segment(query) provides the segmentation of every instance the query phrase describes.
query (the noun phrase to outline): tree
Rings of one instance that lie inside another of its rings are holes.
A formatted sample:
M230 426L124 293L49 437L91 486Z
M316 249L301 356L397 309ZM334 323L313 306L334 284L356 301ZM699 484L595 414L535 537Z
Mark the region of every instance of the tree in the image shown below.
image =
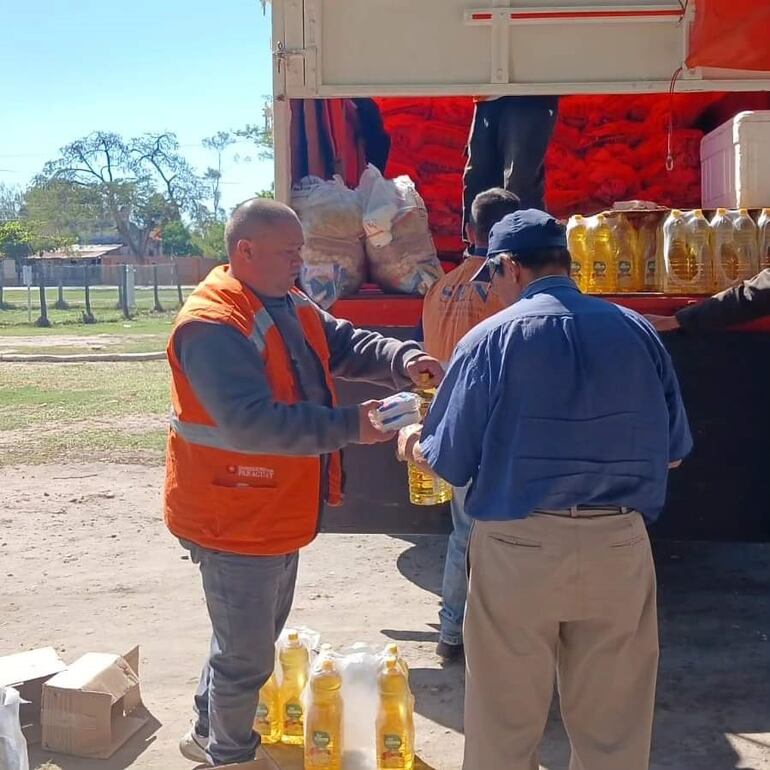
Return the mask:
M46 250L56 246L65 247L79 241L86 241L95 236L115 237L116 231L108 213L104 210L100 196L96 190L90 187L83 187L62 179L44 180L36 180L25 192L21 210L23 218L34 234L36 250Z
M191 234L186 225L181 220L176 220L165 225L162 230L162 237L163 254L170 256L188 256L195 253L195 248Z
M204 257L222 262L227 261L227 254L224 241L225 224L221 222L210 222L202 227L193 237L193 241L198 250Z
M263 108L263 112L264 120L262 124L248 124L241 129L234 131L235 136L246 139L254 143L258 149L258 158L261 160L272 160L274 153L273 116L271 101L268 97L264 97Z
M22 221L11 221L4 223L0 223L0 310L8 307L4 301L4 287L2 267L2 258L13 259L18 267L33 251L32 241L33 237L28 227Z
M212 199L214 219L224 218L224 212L220 207L221 199L222 161L224 151L236 141L235 137L228 131L220 131L212 136L203 139L202 143L205 148L216 153L216 167L209 167L204 174L204 179L209 185Z
M193 210L200 204L201 184L180 152L175 134L149 134L127 141L116 133L96 132L63 147L58 158L46 164L37 184L65 181L94 196L102 210L108 214L117 231L133 255L139 257L146 255L152 232L170 221L178 220L183 212Z
M256 192L256 197L264 199L275 199L275 184L273 181L269 189L265 189Z
M20 218L23 198L22 193L18 188L10 187L0 182L0 224Z

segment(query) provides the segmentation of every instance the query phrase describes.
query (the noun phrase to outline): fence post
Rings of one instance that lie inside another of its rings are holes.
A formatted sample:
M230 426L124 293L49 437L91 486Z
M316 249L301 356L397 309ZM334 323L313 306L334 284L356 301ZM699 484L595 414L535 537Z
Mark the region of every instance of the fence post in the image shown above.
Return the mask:
M153 266L153 280L154 302L154 312L162 312L165 310L161 304L159 295L158 274L158 267L155 263Z
M58 281L58 294L57 301L54 306L57 310L67 310L69 307L64 298L64 265L59 264L57 269Z
M38 279L40 299L40 316L35 323L35 326L46 328L52 326L48 317L48 311L46 293L46 288L44 264L41 259L38 265Z
M84 282L85 304L85 310L83 314L83 322L86 324L92 324L96 322L96 320L92 312L90 297L90 288L89 265L86 263L84 267Z
M4 260L3 256L0 256L0 310L5 309L4 292Z
M123 317L126 319L130 319L130 310L128 302L128 293L127 289L128 279L128 266L123 264L121 274L121 302Z
M179 269L176 260L174 262L174 276L177 287L178 297L178 303L180 308L184 305L184 300L181 283Z

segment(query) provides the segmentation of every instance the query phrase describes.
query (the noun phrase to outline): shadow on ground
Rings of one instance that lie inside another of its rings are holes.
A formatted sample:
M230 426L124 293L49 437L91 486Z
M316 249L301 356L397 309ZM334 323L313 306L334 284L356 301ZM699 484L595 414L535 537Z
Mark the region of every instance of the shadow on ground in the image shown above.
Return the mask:
M687 543L664 541L654 544L659 586L659 611L661 655L652 764L652 769L701 770L762 770L770 767L770 614L767 600L770 593L770 544ZM417 712L447 728L462 731L462 669L455 667L444 669L415 669L412 673ZM406 578L427 591L439 595L446 539L439 537L403 538L413 545L400 556L397 567ZM542 746L541 761L548 770L566 768L569 750L555 701ZM431 633L392 629L383 632L397 640L432 640L438 636Z

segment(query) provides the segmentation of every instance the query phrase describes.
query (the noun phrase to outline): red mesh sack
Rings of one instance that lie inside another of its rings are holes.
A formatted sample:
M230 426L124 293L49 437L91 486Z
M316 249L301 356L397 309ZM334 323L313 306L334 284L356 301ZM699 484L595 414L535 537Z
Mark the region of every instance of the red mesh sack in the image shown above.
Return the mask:
M474 108L473 99L469 97L449 97L445 98L438 98L430 100L430 119L440 122L464 126L469 129L473 114Z
M457 125L435 121L429 121L422 125L422 133L425 138L425 143L445 146L455 149L464 150L468 142L469 128L467 125Z

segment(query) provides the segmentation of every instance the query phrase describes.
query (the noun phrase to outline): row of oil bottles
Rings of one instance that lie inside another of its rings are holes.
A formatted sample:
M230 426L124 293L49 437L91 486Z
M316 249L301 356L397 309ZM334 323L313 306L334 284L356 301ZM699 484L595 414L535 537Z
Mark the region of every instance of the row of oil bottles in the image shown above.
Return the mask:
M346 748L342 661L333 652L330 645L322 645L318 656L311 667L309 649L296 630L288 630L278 652L281 674L280 683L274 673L260 692L254 729L259 733L264 744L280 743L304 746L304 770L342 770ZM378 702L375 731L377 770L411 770L414 766L414 699L410 690L408 668L396 644L389 644L377 659L377 680Z
M746 208L733 211L719 208L709 222L702 210L687 211L672 210L662 222L662 215L653 213L637 214L609 212L589 217L574 215L568 220L567 233L572 262L572 277L583 291L596 294L610 294L632 292L652 292L706 294L719 291L770 267L770 209L763 209L756 222Z

